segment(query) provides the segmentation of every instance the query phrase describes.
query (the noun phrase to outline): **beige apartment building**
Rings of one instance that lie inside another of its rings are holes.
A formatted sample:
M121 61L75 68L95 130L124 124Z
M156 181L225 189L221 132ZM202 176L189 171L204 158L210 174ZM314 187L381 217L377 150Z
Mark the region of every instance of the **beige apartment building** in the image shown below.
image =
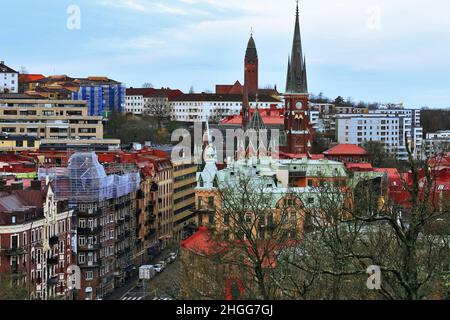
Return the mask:
M103 125L101 116L88 116L88 108L85 101L53 100L25 98L21 99L14 98L10 99L0 97L0 132L13 135L24 135L36 137L39 139L103 139Z
M173 209L174 213L174 227L173 225L174 240L178 243L185 239L188 235L186 230L190 224L195 224L195 199L196 177L198 166L190 160L173 161L173 172L174 186L173 184L174 191L173 195L174 199L174 205Z

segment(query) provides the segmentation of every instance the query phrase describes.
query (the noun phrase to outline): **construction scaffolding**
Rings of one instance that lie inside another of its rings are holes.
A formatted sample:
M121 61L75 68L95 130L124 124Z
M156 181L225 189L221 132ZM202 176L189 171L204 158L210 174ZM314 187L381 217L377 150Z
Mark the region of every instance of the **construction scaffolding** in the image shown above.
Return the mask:
M87 203L107 200L121 197L139 190L140 184L140 176L138 168L133 164L125 164L115 163L104 166L99 163L97 155L93 152L88 153L76 153L71 156L69 160L69 164L67 168L39 168L38 175L40 180L49 179L57 199L66 199L71 202L82 203Z

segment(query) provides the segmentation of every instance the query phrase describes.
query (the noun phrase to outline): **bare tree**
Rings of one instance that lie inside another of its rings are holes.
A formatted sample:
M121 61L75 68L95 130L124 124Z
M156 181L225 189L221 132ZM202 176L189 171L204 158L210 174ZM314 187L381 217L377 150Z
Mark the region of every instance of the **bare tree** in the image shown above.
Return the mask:
M146 103L144 107L146 114L147 114L152 117L157 121L158 125L158 129L162 129L164 121L170 119L170 108L167 99L154 99L147 102Z
M292 198L287 194L278 194L267 192L266 188L269 180L255 180L250 177L240 175L231 182L221 186L217 190L216 203L210 203L209 207L214 207L210 223L211 236L215 243L220 243L226 250L215 257L215 264L223 267L228 280L233 279L237 280L246 299L259 299L268 300L282 297L277 284L276 275L280 272L278 264L278 257L285 247L297 242L302 227L295 211L297 199Z
M148 82L146 83L145 83L141 86L144 88L154 88L153 84Z
M389 198L379 185L362 181L353 189L347 191L345 197L334 197L328 186L319 187L320 200L315 208L303 208L312 218L314 227L304 238L300 251L292 252L286 263L301 274L315 278L313 286L320 295L320 289L331 285L331 295L324 298L339 299L364 299L373 298L414 300L418 299L445 298L445 271L450 263L449 248L450 235L448 198L440 196L436 179L436 172L427 164L420 164L414 161L409 150L410 182L404 181L398 195L393 195ZM368 275L365 275L367 268L374 265L379 266L382 273L382 280L380 290L370 292L365 286ZM399 204L399 194L404 201ZM342 201L346 198L353 201Z

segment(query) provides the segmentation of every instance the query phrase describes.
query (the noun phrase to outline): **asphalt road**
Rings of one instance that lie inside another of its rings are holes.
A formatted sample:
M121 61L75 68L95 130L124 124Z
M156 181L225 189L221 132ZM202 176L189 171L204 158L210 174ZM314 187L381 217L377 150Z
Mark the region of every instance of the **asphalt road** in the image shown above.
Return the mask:
M146 281L145 292L143 287L137 284L141 281L137 278L131 279L123 286L114 290L114 292L103 299L106 300L128 300L132 301L147 300L152 300L157 297L169 297L174 300L178 295L179 290L178 269L180 265L179 260L177 256L177 260L172 263L167 265L165 270L159 274L158 274L152 279ZM148 264L156 264L168 255L169 251L163 253Z
M120 298L120 300L153 300L156 298L167 298L174 299L178 296L179 290L178 271L179 265L179 261L178 259L171 264L168 264L165 269L161 273L157 274L154 278L145 282L145 289L143 285L137 286L138 280L134 280L134 285L124 294Z

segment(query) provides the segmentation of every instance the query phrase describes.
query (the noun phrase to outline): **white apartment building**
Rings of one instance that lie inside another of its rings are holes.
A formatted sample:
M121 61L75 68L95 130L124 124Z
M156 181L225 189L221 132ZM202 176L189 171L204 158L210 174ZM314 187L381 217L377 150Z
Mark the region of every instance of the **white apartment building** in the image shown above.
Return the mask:
M18 89L19 85L18 79L19 73L11 68L5 65L4 61L0 61L0 93L18 93Z
M387 152L395 156L400 160L407 160L408 156L406 147L408 142L410 147L414 147L414 153L415 157L420 157L422 145L422 128L418 128L414 127L412 118L404 114L376 113L356 115L358 114L336 115L336 138L338 143L362 145L369 141L377 141L383 143Z
M143 114L143 112L145 101L144 96L152 92L154 90L150 88L148 89L140 89L130 88L126 90L126 91L124 112L139 115Z
M433 133L427 133L426 138L423 142L423 158L428 158L433 156L442 152L450 152L450 130L443 130Z
M407 109L401 108L402 104L398 105L394 105L398 107L381 107L377 110L373 110L369 113L376 114L387 114L394 115L403 116L411 118L412 122L412 125L416 128L421 126L421 110L419 109Z
M170 103L172 121L187 122L194 122L217 121L228 116L239 115L242 109L243 100L243 96L238 94L210 94L203 93L199 94L183 94L174 99ZM276 106L276 108L283 108L283 103L282 101L268 95L249 95L249 104L250 108L268 109L272 106Z
M325 131L324 128L323 123L324 122L320 121L320 113L319 111L311 110L309 112L310 122L312 126L315 131L323 132Z
M136 115L152 115L152 107L161 108L167 108L169 113L169 100L182 94L182 92L178 90L165 89L143 88L130 88L126 90L125 105L124 112L129 113Z
M426 139L445 139L450 140L450 130L442 130L432 133L427 133L426 135Z

